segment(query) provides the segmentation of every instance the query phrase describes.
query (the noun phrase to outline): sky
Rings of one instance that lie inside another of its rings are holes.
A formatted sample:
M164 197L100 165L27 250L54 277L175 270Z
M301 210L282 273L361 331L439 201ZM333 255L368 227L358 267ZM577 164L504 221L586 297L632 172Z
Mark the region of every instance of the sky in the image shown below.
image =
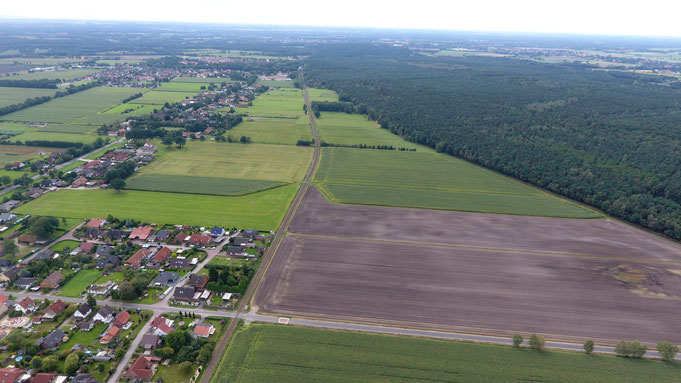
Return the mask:
M398 1L392 0L343 0L339 1L307 0L121 0L102 2L94 0L47 0L13 1L6 0L0 8L0 17L9 18L152 21L169 22L199 22L235 24L332 26L477 31L528 32L681 37L681 0L648 0L644 2L627 0L542 0L439 0Z

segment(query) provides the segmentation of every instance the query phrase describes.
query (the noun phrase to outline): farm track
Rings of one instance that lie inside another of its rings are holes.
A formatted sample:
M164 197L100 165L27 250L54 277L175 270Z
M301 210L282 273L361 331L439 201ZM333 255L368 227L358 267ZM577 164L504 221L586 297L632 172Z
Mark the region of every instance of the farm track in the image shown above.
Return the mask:
M246 311L255 292L258 288L263 277L277 252L282 240L300 205L318 166L321 152L315 120L312 111L309 95L304 79L302 69L300 73L303 85L303 93L315 144L313 159L301 186L297 194L286 213L271 245L263 257L261 266L257 271L252 280L247 290L241 300L233 318L230 322L222 338L217 345L215 353L202 373L200 383L208 383L210 382L220 363L229 342L235 331L240 318Z

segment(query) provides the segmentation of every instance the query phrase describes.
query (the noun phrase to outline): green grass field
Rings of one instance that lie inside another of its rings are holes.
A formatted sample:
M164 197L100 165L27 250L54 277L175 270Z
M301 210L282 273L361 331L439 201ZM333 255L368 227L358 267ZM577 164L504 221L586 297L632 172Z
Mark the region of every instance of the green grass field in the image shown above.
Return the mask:
M205 226L243 227L252 227L262 230L273 230L278 227L299 186L294 184L262 192L236 197L228 197L188 194L135 191L123 191L119 193L109 190L61 190L46 194L16 209L20 213L76 218L88 218L104 216L111 214L115 217L137 219L145 222L163 224L181 224Z
M553 196L509 178L450 156L423 149L413 152L407 152L365 149L323 148L320 166L316 175L316 181L328 197L336 201L350 203L439 209L494 213L578 218L598 218L597 213Z
M104 112L106 114L123 114L127 116L132 116L152 113L156 110L161 110L163 106L162 104L142 104L124 103L126 104L121 104L109 109ZM127 113L123 113L124 111L132 109L133 110Z
M258 79L257 81L256 79L256 85L261 85L269 87L286 88L293 88L294 86L294 82L290 80L284 80L280 81L276 80L262 80Z
M97 338L100 333L105 330L108 324L104 323L98 323L89 331L75 331L71 333L68 341L59 346L58 350L61 351L65 350L69 350L78 343L86 347L87 347L93 343Z
M207 141L189 141L183 149L169 149L158 156L155 160L140 171L139 175L155 174L254 180L262 180L284 182L298 182L302 179L307 169L313 153L313 148L258 144L232 144Z
M75 125L67 124L50 124L45 127L35 129L36 132L61 133L72 133L83 134L92 133L99 128L99 126L87 125L81 125L73 124Z
M140 174L133 177L126 181L126 188L132 190L140 190L166 192L198 194L229 196L235 196L248 194L285 185L285 183L273 181L240 179L235 179L212 177L202 177L179 175L151 174Z
M50 248L52 250L56 252L63 252L67 247L70 251L80 246L80 242L78 241L69 240L65 240L56 244Z
M308 141L312 139L312 135L308 117L302 116L294 119L288 118L264 118L246 119L241 123L226 133L238 137L245 135L251 137L253 142L271 144L278 144L295 145L299 139Z
M173 91L154 90L147 92L141 97L133 100L128 103L133 104L145 104L162 105L167 102L173 104L171 103L179 102L187 98L191 98L199 92L197 91L191 91L187 92L177 91Z
M14 140L26 141L37 140L61 141L68 142L72 142L91 143L95 141L98 136L89 134L70 133L52 132L42 130L40 131L28 131L13 137Z
M338 101L338 96L335 91L325 89L313 88L308 88L308 93L311 101Z
M119 103L125 98L140 91L139 90L128 88L97 87L70 95L52 100L46 103L38 105L12 113L2 117L3 120L14 121L26 121L62 123L81 118L90 117ZM108 116L108 120L112 117L116 118L119 116ZM99 121L97 118L91 121ZM88 120L82 119L83 122Z
M228 78L216 77L208 77L204 78L196 77L177 77L170 81L172 82L187 83L204 83L206 84L212 82L216 84L221 84L222 82L231 83L235 81Z
M327 143L347 145L365 144L370 145L391 145L395 147L399 147L414 148L416 145L405 140L385 129L382 129L376 122L368 120L366 116L357 114L350 114L334 112L322 112L320 118L316 119L316 124L319 131L319 140Z
M25 80L48 79L52 79L69 80L75 78L89 75L97 72L98 70L94 69L80 68L75 68L71 69L68 69L52 71L38 72L28 73L6 77L2 79L9 79L14 80L21 79ZM18 61L22 61L19 58Z
M199 81L186 82L175 80L171 80L173 81L161 83L160 87L156 88L156 90L161 91L169 91L192 92L203 92L207 91L206 89L211 82L210 80L206 81L199 82ZM220 86L221 82L225 82L229 83L228 79L220 79L220 81L212 81L216 86ZM205 89L201 89L202 86Z
M266 324L251 324L238 330L231 341L211 382L216 383L285 382L478 382L542 382L561 383L576 382L589 383L612 382L628 383L649 382L676 382L681 372L681 365L649 360L638 360L598 355L553 351L549 352L490 345L429 339L348 332Z
M41 157L47 157L45 156L41 156L41 153L49 155L49 154L57 149L51 148L17 145L0 145L0 166L4 166L5 164L25 161L29 159ZM31 173L29 169L25 168L24 170L15 172L14 170L13 173L19 173L19 176L25 172Z
M100 277L102 273L100 270L94 269L83 269L76 274L59 290L58 295L62 296L71 297L80 297L83 291Z
M0 87L0 107L3 107L24 102L26 99L44 96L53 96L57 90L53 89L18 88L14 87Z
M238 113L246 113L250 116L267 117L282 117L295 118L304 115L303 108L304 101L301 90L293 88L282 88L274 90L268 91L256 98L253 102L253 106L249 108L236 108Z

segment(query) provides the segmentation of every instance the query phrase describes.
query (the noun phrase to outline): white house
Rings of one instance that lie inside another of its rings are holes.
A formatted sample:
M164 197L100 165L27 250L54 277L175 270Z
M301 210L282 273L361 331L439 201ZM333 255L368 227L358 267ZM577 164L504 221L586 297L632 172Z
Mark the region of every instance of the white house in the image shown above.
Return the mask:
M113 309L112 310L109 306L105 306L99 310L92 319L96 321L103 323L111 323L115 317L115 313Z

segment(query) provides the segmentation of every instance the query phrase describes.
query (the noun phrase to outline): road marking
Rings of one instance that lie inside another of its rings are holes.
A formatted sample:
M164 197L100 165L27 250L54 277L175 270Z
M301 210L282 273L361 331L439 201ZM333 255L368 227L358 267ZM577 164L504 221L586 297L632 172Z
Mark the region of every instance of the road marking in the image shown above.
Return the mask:
M290 319L286 317L279 317L278 321L276 322L279 324L285 324L283 325L289 324L289 321Z

